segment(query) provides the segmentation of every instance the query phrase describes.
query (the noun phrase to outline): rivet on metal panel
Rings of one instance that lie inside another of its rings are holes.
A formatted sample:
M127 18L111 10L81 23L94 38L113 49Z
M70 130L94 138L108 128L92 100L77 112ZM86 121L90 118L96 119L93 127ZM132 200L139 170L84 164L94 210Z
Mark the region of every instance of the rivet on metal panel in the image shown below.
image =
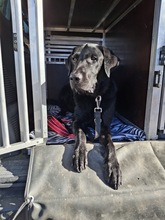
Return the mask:
M17 38L17 33L13 33L13 45L14 51L18 51Z

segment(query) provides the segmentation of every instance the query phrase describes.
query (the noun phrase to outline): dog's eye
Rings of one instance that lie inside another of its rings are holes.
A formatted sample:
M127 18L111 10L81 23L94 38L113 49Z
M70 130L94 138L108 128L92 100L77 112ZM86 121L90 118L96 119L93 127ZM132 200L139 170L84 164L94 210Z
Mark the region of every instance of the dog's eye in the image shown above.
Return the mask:
M91 58L92 61L97 61L98 59L96 55L92 55Z
M75 57L74 57L71 59L75 62L77 62L77 58Z
M74 56L73 58L72 56L72 60L75 64L78 60L78 56Z

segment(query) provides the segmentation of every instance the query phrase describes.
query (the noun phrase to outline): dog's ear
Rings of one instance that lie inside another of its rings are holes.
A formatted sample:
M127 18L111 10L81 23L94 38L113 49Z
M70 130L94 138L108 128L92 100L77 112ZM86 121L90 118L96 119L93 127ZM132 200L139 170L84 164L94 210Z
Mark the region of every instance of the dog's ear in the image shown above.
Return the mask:
M71 58L72 54L70 55L69 56L66 61L65 63L67 67L68 70L68 74L69 76L72 71L73 65L71 61Z
M105 72L108 77L110 77L110 72L111 68L112 68L119 65L119 60L108 48L102 47L102 51L104 56L104 60L103 63L104 61L104 66Z
M74 67L73 60L72 62L72 57L77 54L80 53L80 52L82 48L82 46L77 46L73 48L72 52L69 56L65 63L68 69L68 74L69 76L72 71Z

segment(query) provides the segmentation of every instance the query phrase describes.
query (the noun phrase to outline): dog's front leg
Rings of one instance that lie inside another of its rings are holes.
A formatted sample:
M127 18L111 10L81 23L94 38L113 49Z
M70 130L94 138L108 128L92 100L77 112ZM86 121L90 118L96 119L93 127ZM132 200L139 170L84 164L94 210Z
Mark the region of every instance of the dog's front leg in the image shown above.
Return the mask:
M106 167L108 175L108 179L107 184L114 189L117 190L118 188L122 183L122 176L120 168L120 166L117 159L115 147L112 141L111 136L108 130L109 129L104 129L103 131L102 129L101 140L102 144L105 146L106 152L106 157L105 159Z
M80 172L86 168L87 162L87 158L86 141L86 136L82 129L80 128L76 122L74 124L75 141L75 151L73 157L73 162L75 169L76 167L77 172Z

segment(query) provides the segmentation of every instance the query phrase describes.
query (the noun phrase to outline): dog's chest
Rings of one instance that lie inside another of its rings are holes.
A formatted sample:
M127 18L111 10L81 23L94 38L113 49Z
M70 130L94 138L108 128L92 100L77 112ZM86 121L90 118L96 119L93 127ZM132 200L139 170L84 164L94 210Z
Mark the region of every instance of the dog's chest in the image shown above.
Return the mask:
M75 115L77 119L85 120L85 121L93 124L94 120L94 115L95 109L97 106L97 105L96 101L94 97L80 97L80 95L76 101Z

